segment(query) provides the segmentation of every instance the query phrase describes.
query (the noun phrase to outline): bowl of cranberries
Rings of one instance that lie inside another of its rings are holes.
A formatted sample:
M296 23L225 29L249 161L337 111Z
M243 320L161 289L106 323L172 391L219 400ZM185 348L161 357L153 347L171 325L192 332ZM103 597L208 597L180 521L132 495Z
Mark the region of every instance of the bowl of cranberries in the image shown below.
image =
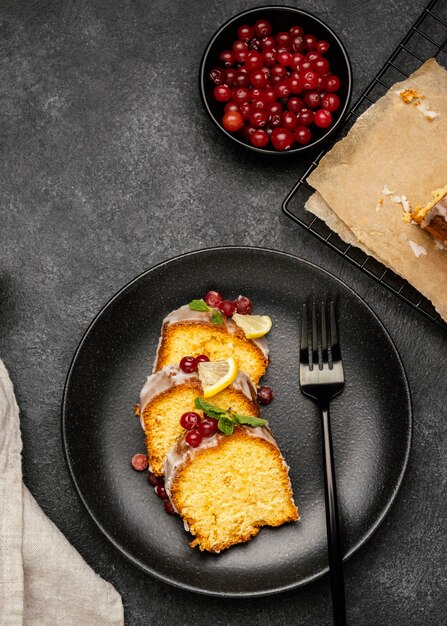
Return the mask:
M352 89L352 75L348 55L338 36L320 19L306 12L289 7L275 6L256 8L242 12L225 23L211 39L202 58L199 77L202 100L207 112L217 127L229 138L244 147L260 153L273 155L298 153L321 144L340 126L348 107Z

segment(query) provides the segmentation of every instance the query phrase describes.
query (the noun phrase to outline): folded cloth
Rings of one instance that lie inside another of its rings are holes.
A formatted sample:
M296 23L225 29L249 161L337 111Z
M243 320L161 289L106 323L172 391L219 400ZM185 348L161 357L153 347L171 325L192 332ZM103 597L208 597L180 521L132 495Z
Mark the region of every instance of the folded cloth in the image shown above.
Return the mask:
M27 624L47 626L63 624L67 626L84 626L124 625L123 609L121 598L112 585L104 581L89 567L52 522L45 515L22 482L21 455L22 446L19 423L19 412L10 378L4 365L0 359L0 624L11 625Z

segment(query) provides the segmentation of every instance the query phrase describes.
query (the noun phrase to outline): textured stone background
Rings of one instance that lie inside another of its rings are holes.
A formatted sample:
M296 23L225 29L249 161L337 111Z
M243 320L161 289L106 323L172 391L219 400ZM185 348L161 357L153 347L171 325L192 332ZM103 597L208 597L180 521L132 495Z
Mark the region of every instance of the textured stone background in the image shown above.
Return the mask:
M302 589L271 598L235 601L202 597L169 587L140 573L120 557L101 535L82 507L66 473L60 438L60 403L65 375L75 348L93 315L119 287L156 262L186 251L218 244L249 244L271 247L302 255L341 277L366 299L386 325L396 343L407 370L413 397L415 425L413 452L405 483L385 523L364 548L345 565L350 624L444 624L447 609L445 553L447 549L445 487L447 481L445 383L446 334L287 219L280 211L281 201L295 182L300 160L265 162L236 151L215 130L202 109L197 88L197 68L208 38L226 18L257 2L179 1L84 0L31 2L4 0L0 8L1 213L0 232L0 353L9 368L21 408L25 480L41 506L98 573L113 583L124 598L127 624L331 624L329 590L327 578ZM315 12L339 33L351 54L354 76L354 98L358 96L423 9L425 0L394 0L377 2L304 0L295 6Z

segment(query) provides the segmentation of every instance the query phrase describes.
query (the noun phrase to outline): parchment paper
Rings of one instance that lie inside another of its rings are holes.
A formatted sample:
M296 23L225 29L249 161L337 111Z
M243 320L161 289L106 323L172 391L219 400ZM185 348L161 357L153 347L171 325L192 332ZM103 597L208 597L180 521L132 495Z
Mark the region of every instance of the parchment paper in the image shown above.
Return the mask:
M335 145L322 159L307 181L317 190L306 203L306 208L321 218L347 242L355 244L411 283L414 287L431 300L443 319L447 320L447 251L441 249L432 237L418 226L403 222L403 205L392 200L394 196L406 196L412 208L425 205L431 198L431 192L447 183L447 72L432 58L407 79L395 85L359 118L346 137ZM424 97L423 104L439 115L430 122L413 104L405 104L397 92L411 88ZM423 247L426 253L417 257L409 242ZM383 193L384 185L394 193L387 195Z

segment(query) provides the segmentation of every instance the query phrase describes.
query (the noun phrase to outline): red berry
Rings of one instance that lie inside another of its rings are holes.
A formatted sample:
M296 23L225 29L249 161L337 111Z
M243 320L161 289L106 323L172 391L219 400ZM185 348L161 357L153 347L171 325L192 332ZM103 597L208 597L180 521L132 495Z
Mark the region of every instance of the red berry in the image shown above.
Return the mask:
M148 481L151 486L155 487L158 485L163 485L164 483L164 478L161 476L157 476L151 472L149 472L147 477Z
M291 76L290 76L288 80L290 91L290 92L294 94L298 94L302 92L303 90L303 83L297 72L293 72Z
M304 42L305 46L308 50L312 50L316 48L317 42L317 38L313 35L305 35L304 38Z
M310 125L314 120L314 112L306 108L302 108L300 112L299 112L297 116L298 118L298 124L306 126Z
M244 102L239 105L240 114L241 113L242 115L244 120L248 120L249 115L252 109L252 108L249 102Z
M188 430L192 430L197 428L200 423L201 419L199 414L195 412L186 412L181 416L180 420L180 424L184 429Z
M254 31L252 27L248 25L241 25L237 30L237 34L238 38L242 41L247 42L252 39L254 35Z
M255 109L250 113L249 117L249 121L250 125L256 128L260 128L264 127L267 123L269 116L266 110L259 109Z
M222 295L217 291L210 290L207 294L206 293L205 300L206 304L211 307L217 307L222 300Z
M158 485L155 487L155 491L158 497L164 500L167 500L168 496L165 487L162 485Z
M215 68L210 71L210 77L213 82L217 85L225 83L227 78L227 74L224 68Z
M149 465L147 455L139 453L141 454L136 454L132 457L131 462L132 467L135 471L139 471L139 472L143 471L147 469Z
M220 52L218 56L218 60L226 67L229 67L235 64L235 59L232 51L228 50L223 50L225 51Z
M290 94L290 88L289 81L287 80L281 80L276 83L274 90L278 98L283 99L287 98Z
M247 57L245 60L245 66L249 73L261 69L263 65L263 56L259 51L254 50L249 52Z
M198 428L198 431L203 438L211 437L216 433L218 426L218 421L213 418L207 417L203 419Z
M295 129L295 140L302 145L306 145L310 142L311 138L311 133L308 127L306 126L300 126Z
M248 125L244 125L243 129L242 129L244 136L247 141L251 142L251 138L254 133L258 130Z
M297 35L292 38L292 42L291 47L294 52L302 52L305 48L305 44L303 36L299 35Z
M250 93L248 89L243 87L240 87L233 92L232 97L235 102L239 104L243 102L249 101L250 97Z
M197 369L197 362L195 358L191 356L186 356L181 359L180 364L180 369L186 373L191 373L196 371Z
M285 31L280 31L276 36L276 41L279 47L291 48L290 47L292 42L292 38L290 33Z
M222 300L222 301L219 305L219 309L225 316L230 317L236 312L236 307L232 301L226 300Z
M275 89L267 87L263 92L263 100L266 104L267 105L270 103L275 102L277 97L274 90Z
M198 364L202 362L209 362L210 360L208 356L204 354L202 354L198 356L197 355L196 360Z
M287 106L289 111L290 111L296 114L304 107L303 102L300 97L293 96L289 98Z
M238 87L248 87L250 84L250 76L248 72L245 68L241 68L236 72L235 81L235 85Z
M263 405L267 405L268 404L272 401L274 396L272 388L268 386L263 386L258 389L257 395L258 397L258 402Z
M265 87L267 84L267 78L262 70L255 70L250 76L250 82L253 87L261 89Z
M305 59L304 55L299 52L294 52L292 55L292 60L290 64L290 65L293 69L297 69Z
M321 128L326 128L330 126L332 122L332 116L330 112L326 109L319 109L314 116L314 121L315 125Z
M327 41L321 40L322 41L318 41L316 45L316 49L320 54L324 54L329 50L330 46L330 45Z
M274 37L269 36L262 38L261 44L261 48L264 50L270 49L275 47L276 46L276 42Z
M316 91L308 91L304 96L304 101L308 108L315 109L321 106L321 98L320 94Z
M338 109L340 105L340 100L338 96L334 93L329 93L324 96L321 103L323 108L328 110L328 111L332 112Z
M292 130L296 127L297 123L297 119L295 114L289 111L285 111L282 115L282 126L287 129Z
M284 151L289 149L293 146L294 139L293 135L291 131L287 129L278 127L274 129L271 136L272 144L276 150Z
M237 63L243 63L248 56L249 52L248 47L246 43L241 41L235 41L232 47L234 58Z
M275 64L271 69L271 74L272 78L275 82L286 78L287 76L287 71L285 67L279 64Z
M251 134L250 139L251 144L255 147L261 148L265 147L268 143L269 139L267 132L261 129L257 129Z
M282 65L287 67L287 66L291 65L292 60L292 56L290 52L286 51L285 51L278 54L278 63Z
M280 103L275 101L267 104L266 109L270 116L270 119L273 115L280 114L282 111L282 107Z
M318 75L314 72L310 70L308 70L303 74L302 79L303 88L306 90L311 90L315 89L318 85Z
M264 19L259 19L261 20L256 21L254 25L254 31L256 36L262 38L264 38L270 35L272 31L272 28L271 23Z
M249 43L249 49L259 51L261 48L261 42L259 38L253 38Z
M339 89L340 85L340 81L338 77L334 75L331 75L326 77L325 84L325 90L328 92L335 92Z
M226 78L225 82L228 86L233 87L235 84L235 78L237 73L235 69L230 67L225 70L226 74Z
M202 436L198 430L191 430L186 434L185 439L186 443L192 447L198 447L202 441Z
M225 85L217 85L214 90L214 97L217 101L222 102L227 102L231 97L231 91L229 87Z
M263 64L269 67L273 66L277 61L277 55L274 49L269 48L263 52Z
M253 307L252 301L247 297L240 294L234 301L237 311L237 313L244 315L251 314Z
M312 61L312 66L315 71L320 75L322 76L328 73L330 69L330 66L328 61L324 58L319 57Z
M230 101L226 103L224 107L224 112L226 113L230 111L235 111L240 112L239 110L239 106L235 103L231 101Z
M320 58L320 56L318 52L314 50L310 50L305 56L306 60L312 63L316 60Z
M172 503L169 499L166 499L164 502L164 508L167 513L171 515L176 515L176 512Z
M289 30L292 36L303 36L304 34L303 28L302 27L297 25L293 25Z
M238 130L242 127L244 122L243 117L240 112L236 111L229 111L224 114L222 120L222 124L224 128L230 132L234 132Z

